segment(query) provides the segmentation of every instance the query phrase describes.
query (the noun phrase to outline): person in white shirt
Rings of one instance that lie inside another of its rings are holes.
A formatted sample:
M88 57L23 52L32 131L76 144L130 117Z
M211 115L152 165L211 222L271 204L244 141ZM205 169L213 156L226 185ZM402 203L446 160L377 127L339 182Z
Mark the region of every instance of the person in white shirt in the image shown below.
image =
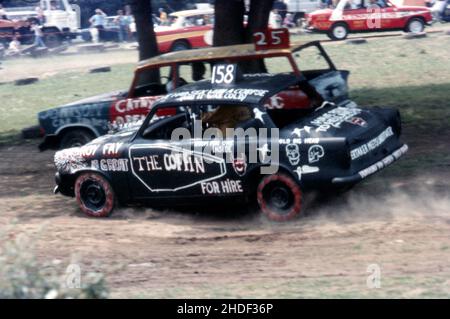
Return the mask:
M35 46L40 47L46 48L46 46L43 40L43 32L41 28L37 23L33 21L31 25L31 29L34 33L35 38L34 43Z
M21 43L20 43L18 34L15 34L13 37L12 41L9 43L8 50L6 53L8 56L15 56L20 54L21 52Z
M441 20L447 6L447 0L437 0L433 5L431 8L431 10L433 17L434 20Z
M6 11L0 3L0 19L6 20L8 19L7 16Z
M277 9L275 9L271 11L269 17L269 25L273 28L281 28L282 20L281 15L279 14Z
M105 22L107 15L100 9L96 9L94 14L89 20L93 28L97 29L98 33L98 40L100 40L100 41L104 40L104 28Z

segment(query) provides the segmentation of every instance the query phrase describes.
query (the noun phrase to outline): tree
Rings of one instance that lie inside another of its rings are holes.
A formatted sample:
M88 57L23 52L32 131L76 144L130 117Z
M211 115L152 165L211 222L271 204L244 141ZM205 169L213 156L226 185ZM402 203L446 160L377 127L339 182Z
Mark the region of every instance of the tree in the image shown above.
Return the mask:
M253 39L253 34L256 30L267 28L270 12L273 6L274 0L251 0L248 15L248 22L244 26L245 5L244 0L215 0L215 20L213 46L221 46L248 43L251 43ZM246 73L265 72L266 70L263 61L255 61L240 65Z
M265 29L267 28L270 14L273 6L274 0L252 0L250 3L250 7L248 19L248 24L246 30L246 42L251 43L253 39L253 34L256 30Z
M243 22L244 22L245 6L243 0L215 0L215 21L213 41L213 46L222 46L245 43L245 28Z
M158 55L159 54L155 31L153 27L152 11L151 0L130 0L129 4L135 19L137 35L139 47L139 60L141 61ZM160 79L159 69L155 69L145 74L145 79L140 79L148 82L152 82L159 83Z

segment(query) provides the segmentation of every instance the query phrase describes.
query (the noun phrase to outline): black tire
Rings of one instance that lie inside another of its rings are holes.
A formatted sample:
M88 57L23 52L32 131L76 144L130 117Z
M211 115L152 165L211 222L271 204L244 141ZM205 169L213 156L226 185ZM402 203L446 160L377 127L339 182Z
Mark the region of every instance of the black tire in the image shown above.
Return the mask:
M92 36L90 32L88 31L82 31L81 33L81 37L84 42L92 42Z
M41 127L39 125L35 125L35 126L24 128L22 131L22 137L25 139L32 139L42 137Z
M50 30L48 34L47 32L44 36L44 41L45 45L49 48L54 48L60 46L62 43L62 36L61 38L60 34L56 34L54 30Z
M60 149L72 148L73 147L78 147L86 144L95 138L94 134L89 131L85 129L72 129L63 133L60 140Z
M423 20L419 18L411 18L406 25L405 30L406 32L415 33L419 33L423 32L425 28L425 24Z
M80 175L76 180L74 190L75 188L75 196L81 210L87 215L91 217L106 217L111 214L115 206L116 200L115 193L110 183L102 176L98 174L89 172Z
M171 52L178 51L186 50L190 49L190 46L188 42L184 40L176 40L172 45L170 50Z
M19 79L15 81L14 80L14 85L18 86L29 85L35 83L39 81L39 78L34 77L30 77L30 78Z
M344 23L337 23L333 25L327 35L328 35L329 38L333 40L338 40L338 41L346 39L349 33L349 31L348 26Z
M303 194L300 187L295 179L288 175L282 173L278 173L273 175L269 175L263 178L259 184L257 190L257 201L261 212L268 218L273 221L282 222L292 220L298 217L302 211Z

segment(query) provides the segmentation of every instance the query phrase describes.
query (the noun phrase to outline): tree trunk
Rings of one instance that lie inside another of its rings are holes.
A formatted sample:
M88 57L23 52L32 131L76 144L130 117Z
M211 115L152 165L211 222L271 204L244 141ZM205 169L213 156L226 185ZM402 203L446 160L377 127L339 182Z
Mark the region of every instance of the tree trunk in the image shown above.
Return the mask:
M244 0L215 0L215 21L213 41L213 46L224 46L245 43L245 31L243 23L245 10Z
M253 39L253 33L258 30L265 29L268 27L269 16L273 6L275 0L252 0L250 3L250 9L248 18L248 22L246 30L246 39L245 39L247 43L251 43Z
M139 47L139 60L141 61L159 55L158 47L156 37L153 26L151 0L131 0L129 3L135 19L137 35ZM145 80L141 78L141 81L160 83L160 78L159 69L149 71L145 75Z
M262 0L260 1L252 0L250 4L250 8L249 13L245 36L245 42L252 43L253 39L253 35L255 31L266 29L268 26L269 16L273 6L274 0ZM263 60L255 60L248 63L246 68L248 73L263 73L267 72L267 70Z
M273 6L274 0L252 0L250 4L250 8L247 26L244 26L245 5L243 0L215 0L215 22L213 46L221 46L248 43L252 43L253 39L253 34L256 30L267 28L270 12ZM239 64L244 73L252 73L267 72L263 61L251 61Z

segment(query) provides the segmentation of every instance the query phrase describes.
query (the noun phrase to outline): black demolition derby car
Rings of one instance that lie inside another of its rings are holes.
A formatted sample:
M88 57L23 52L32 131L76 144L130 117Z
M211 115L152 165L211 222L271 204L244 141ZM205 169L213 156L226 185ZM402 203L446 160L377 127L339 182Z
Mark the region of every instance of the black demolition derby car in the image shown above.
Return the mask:
M214 68L212 78L180 87L156 101L141 126L135 129L128 129L100 137L81 147L66 149L56 153L55 162L57 169L55 191L67 196L75 196L83 212L91 216L100 217L108 216L116 205L145 204L161 206L165 203L189 203L231 198L256 201L262 213L272 220L287 221L299 215L303 208L303 194L309 191L350 186L381 170L399 159L409 148L399 140L401 132L400 114L397 110L376 108L364 109L347 99L337 102L321 101L320 105L306 109L267 108L267 101L281 92L297 87L305 88L306 95L316 94L307 84L308 80L303 75L291 73L239 75L237 64L217 64ZM248 116L234 126L234 130L223 134L200 119L220 108L228 113L233 108ZM173 115L159 116L161 110L171 110Z

